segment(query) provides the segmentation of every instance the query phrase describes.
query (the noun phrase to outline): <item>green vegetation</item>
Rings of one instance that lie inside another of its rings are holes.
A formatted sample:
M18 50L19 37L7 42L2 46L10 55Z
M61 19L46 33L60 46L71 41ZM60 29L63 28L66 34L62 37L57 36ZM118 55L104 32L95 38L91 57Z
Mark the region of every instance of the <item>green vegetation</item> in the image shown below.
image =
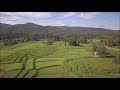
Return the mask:
M101 57L105 57L106 55L107 48L105 46L101 45L93 45L93 52L97 52L97 56Z
M120 64L120 55L118 55L114 58L113 62L116 64Z
M17 78L23 78L28 74L28 70L23 70L19 75Z
M120 51L119 47L120 45L119 34L120 36L119 31L116 31L104 29L75 27L47 26L42 26L34 24L28 23L27 24L15 25L12 26L10 25L2 27L2 24L0 24L1 27L0 32L0 78L120 78ZM93 52L97 52L97 57L95 56Z
M49 61L51 62L48 61L46 62L40 62L36 63L36 69L41 69L42 68L54 66L61 65L61 61Z
M26 69L33 69L34 68L33 64L34 60L32 57L32 59L28 59L26 65Z
M3 78L95 78L116 78L120 77L120 64L116 64L113 59L117 60L117 62L119 62L118 60L120 60L118 56L116 58L112 57L108 58L109 57L100 58L102 57L96 57L95 54L94 56L92 51L93 47L93 44L89 43L85 44L81 44L83 45L83 47L77 46L73 46L65 45L64 42L55 42L51 45L42 44L44 43L41 41L35 41L33 42L19 43L15 45L9 46L7 46L1 49L2 53L1 51L0 71L0 77ZM104 52L110 53L109 54L115 56L113 55L119 54L119 49L117 48L106 47L108 50ZM103 49L98 49L101 50Z
M74 40L70 40L69 43L70 46L79 46L79 42L78 42Z
M17 70L13 71L9 71L2 77L5 78L16 78L17 76L20 72L20 70Z
M47 39L46 41L45 39L45 44L48 45L52 45L53 41L52 39Z
M34 78L34 77L36 74L37 73L36 70L30 70L26 76L23 78Z
M39 72L38 75L50 74L53 74L64 73L63 69L64 70L62 67L63 66L51 66L53 67L44 68L37 71Z
M22 63L18 63L8 64L1 64L0 62L0 69L3 70L1 69L8 70L13 70L22 69L22 65L24 65Z

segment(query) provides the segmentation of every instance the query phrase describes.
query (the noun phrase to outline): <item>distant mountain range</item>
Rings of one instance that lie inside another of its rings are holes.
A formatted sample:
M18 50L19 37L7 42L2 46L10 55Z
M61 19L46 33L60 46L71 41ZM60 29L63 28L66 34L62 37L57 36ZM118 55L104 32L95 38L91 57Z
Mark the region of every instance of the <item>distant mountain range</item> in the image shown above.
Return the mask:
M60 26L45 26L39 25L32 23L20 24L12 25L1 23L0 24L0 32L2 33L6 33L10 31L11 29L13 33L18 33L22 32L27 33L42 33L40 34L44 33L57 34L103 34L107 35L108 34L110 35L115 34L119 34L120 32L120 30L114 30L99 28L82 27L76 27Z

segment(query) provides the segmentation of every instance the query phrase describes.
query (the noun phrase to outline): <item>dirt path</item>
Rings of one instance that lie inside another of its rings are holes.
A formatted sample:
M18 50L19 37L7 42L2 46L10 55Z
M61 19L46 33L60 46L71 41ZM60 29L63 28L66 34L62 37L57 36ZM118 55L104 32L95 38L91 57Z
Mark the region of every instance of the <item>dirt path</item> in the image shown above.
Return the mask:
M81 58L80 51L77 52L79 52L79 56L81 59L80 60L82 61L84 65L86 70L89 74L89 76L91 76L91 72L90 72L86 63L84 60L85 59L82 55L82 58ZM82 59L83 58L83 61Z

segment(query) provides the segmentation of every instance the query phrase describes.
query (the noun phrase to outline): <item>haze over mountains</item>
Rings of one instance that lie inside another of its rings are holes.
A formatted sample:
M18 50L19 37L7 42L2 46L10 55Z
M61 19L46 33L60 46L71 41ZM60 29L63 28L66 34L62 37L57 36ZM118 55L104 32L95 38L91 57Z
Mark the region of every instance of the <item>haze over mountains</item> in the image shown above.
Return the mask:
M33 23L29 23L21 24L11 25L3 23L0 23L0 32L3 33L9 32L11 29L13 33L27 32L28 33L43 33L58 34L118 34L120 30L113 30L101 28L97 28L85 27L76 27L60 26L46 26L38 25Z

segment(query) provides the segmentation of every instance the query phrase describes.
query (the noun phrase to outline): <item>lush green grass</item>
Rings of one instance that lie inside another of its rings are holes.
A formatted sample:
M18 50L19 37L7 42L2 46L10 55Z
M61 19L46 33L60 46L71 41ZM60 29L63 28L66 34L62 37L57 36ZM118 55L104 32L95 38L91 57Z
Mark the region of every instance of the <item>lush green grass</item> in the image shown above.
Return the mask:
M30 70L29 73L23 78L34 78L35 74L36 76L37 71L35 70Z
M28 59L26 65L26 69L33 69L34 67L34 63L33 65L34 59L32 58L30 59Z
M23 70L19 75L17 78L24 78L29 72L29 70Z
M40 59L36 59L35 62L40 62L53 61L58 61L63 59L61 58L38 58Z
M44 68L37 71L39 72L38 75L51 74L52 74L64 73L63 70L62 66L54 66L52 67Z
M2 78L5 74L5 72L1 71L0 72L0 78Z
M0 64L0 70L15 70L22 69L23 64L21 63L14 63L12 64Z
M108 51L111 55L116 56L118 54L120 54L120 49L116 48L108 47Z
M47 75L39 75L35 78L66 78L64 74L49 74Z
M1 41L0 46L0 78L25 78L119 78L120 76L120 64L116 64L112 63L112 59L114 58L103 58L95 57L92 51L92 44L83 44L83 47L77 46L72 46L64 45L64 42L57 42L52 45L47 45L43 44L43 41L37 41L35 42L19 43L15 45L11 46L4 46ZM119 54L119 50L120 49L116 48L107 47L109 53L114 56L114 55ZM98 42L100 40L96 40L95 38L94 42Z
M40 62L36 63L36 69L47 68L45 67L57 66L62 64L61 61L49 61L47 62Z
M2 77L5 78L16 78L17 76L20 72L20 70L17 70L13 71L9 71Z

